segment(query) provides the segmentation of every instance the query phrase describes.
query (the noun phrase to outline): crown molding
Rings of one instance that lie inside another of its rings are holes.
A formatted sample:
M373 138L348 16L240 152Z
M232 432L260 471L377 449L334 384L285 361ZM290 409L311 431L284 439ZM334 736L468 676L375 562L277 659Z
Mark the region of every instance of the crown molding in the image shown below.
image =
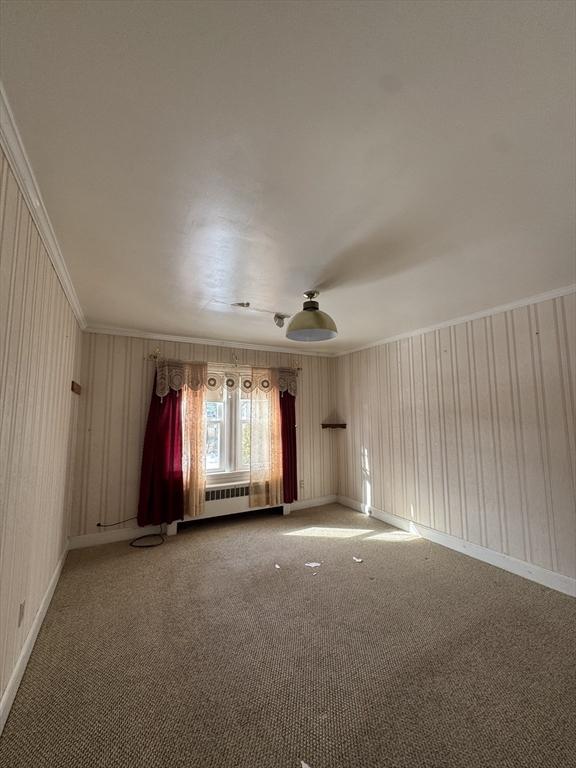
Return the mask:
M335 353L334 357L340 357L417 336L437 330L491 316L504 312L539 303L548 300L562 297L576 292L576 283L519 300L513 302L449 320L436 324L382 339L374 342L345 351Z
M86 320L48 214L41 195L39 187L26 152L3 86L0 81L0 145L6 156L42 241L70 306L82 329L86 328Z
M290 347L270 346L220 339L210 339L159 333L99 325L91 325L83 328L86 332L100 334L130 337L153 340L176 342L262 351L268 352L330 358L336 358L402 340L463 323L492 316L500 313L535 304L548 300L576 293L576 283L522 299L510 303L456 318L386 338L348 350L330 353Z
M99 325L90 325L82 329L87 333L128 337L151 340L184 343L260 351L265 352L272 352L293 355L319 357L334 358L337 354L317 351L305 350L299 347L287 347L263 345L245 342L233 341L222 339L210 339L159 333Z

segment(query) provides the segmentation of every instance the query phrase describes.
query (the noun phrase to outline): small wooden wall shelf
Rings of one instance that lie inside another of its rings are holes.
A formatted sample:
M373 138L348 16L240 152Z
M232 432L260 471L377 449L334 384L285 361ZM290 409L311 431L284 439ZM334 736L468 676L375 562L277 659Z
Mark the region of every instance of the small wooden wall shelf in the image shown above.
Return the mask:
M345 429L347 424L343 423L322 423L322 429Z

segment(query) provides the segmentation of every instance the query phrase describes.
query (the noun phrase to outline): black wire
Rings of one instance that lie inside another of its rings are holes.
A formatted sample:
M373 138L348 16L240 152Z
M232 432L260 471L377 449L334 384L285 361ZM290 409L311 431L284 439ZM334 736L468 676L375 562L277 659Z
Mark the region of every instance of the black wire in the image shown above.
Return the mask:
M129 542L129 546L136 548L150 548L162 545L166 541L166 536L160 532L156 534L149 534L138 537ZM142 544L135 543L144 539L155 538L159 536L161 540L155 543Z
M165 542L166 537L162 532L155 534L148 534L140 536L130 541L129 545L135 548L150 548L159 546ZM134 516L111 524L103 524L99 522L97 523L97 527L111 527L138 518ZM137 544L136 542L155 537L161 537L159 542L144 544Z
M111 527L131 520L136 519L137 516L135 516L122 520L121 520L111 524L103 524L99 522L97 523L97 527Z

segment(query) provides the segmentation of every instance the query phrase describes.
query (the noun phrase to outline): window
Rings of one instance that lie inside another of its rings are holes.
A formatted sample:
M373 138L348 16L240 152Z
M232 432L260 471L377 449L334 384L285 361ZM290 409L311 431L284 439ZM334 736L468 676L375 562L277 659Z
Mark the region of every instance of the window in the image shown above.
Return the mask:
M207 425L206 440L206 468L208 472L221 471L225 468L225 457L224 453L225 439L224 422L225 402L210 401L205 403Z
M206 471L210 483L241 481L247 480L250 466L250 428L251 401L250 396L244 397L244 393L239 388L233 391L213 392L207 393L205 406L206 420Z

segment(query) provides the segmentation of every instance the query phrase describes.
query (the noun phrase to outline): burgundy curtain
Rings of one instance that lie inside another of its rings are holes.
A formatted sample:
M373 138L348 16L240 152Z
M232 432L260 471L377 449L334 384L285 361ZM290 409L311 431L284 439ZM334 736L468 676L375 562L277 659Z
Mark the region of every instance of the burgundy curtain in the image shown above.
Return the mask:
M280 393L281 432L282 450L283 480L283 487L284 503L291 503L297 499L297 463L296 440L296 423L295 396L286 391Z
M183 475L182 468L182 431L180 405L180 393L170 389L166 397L160 398L156 393L156 378L155 378L144 442L138 512L138 526L157 525L183 518L184 510Z

